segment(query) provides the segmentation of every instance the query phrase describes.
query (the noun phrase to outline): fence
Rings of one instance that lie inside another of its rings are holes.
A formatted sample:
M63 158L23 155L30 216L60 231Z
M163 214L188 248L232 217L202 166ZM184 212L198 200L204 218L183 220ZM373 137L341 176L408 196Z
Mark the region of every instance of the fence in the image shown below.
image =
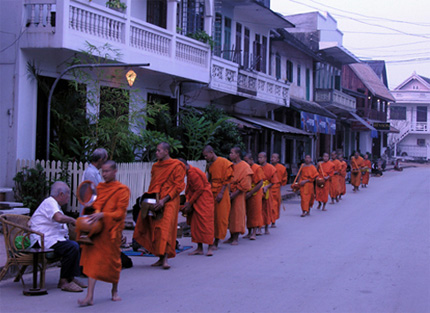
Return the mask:
M144 191L148 190L151 177L151 170L153 163L146 163L141 162L137 163L118 163L117 180L129 187L131 194L128 210L131 210L136 200ZM67 170L70 176L69 185L71 189L71 198L66 210L75 212L79 211L79 204L76 195L79 184L82 180L83 173L89 164L80 162L69 162L67 165ZM34 168L38 162L45 170L47 179L51 181L57 181L62 171L62 165L61 161L28 160L17 160L17 172L21 171L23 167ZM188 161L189 164L205 171L206 161Z

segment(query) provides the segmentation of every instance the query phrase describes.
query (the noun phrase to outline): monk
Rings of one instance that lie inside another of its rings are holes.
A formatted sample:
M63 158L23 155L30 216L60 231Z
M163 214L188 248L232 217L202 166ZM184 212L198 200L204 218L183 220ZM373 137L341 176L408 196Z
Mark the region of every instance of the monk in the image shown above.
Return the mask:
M247 221L248 235L242 238L248 238L251 240L256 240L256 234L258 229L263 226L262 205L263 193L262 189L264 177L264 173L260 165L256 164L251 153L247 153L244 158L244 161L248 163L253 171L251 189L247 192L246 197L246 215Z
M341 168L339 177L340 187L340 191L339 200L343 199L342 198L346 193L346 181L347 169L348 165L346 161L344 159L342 154L338 154L338 158L341 164Z
M127 211L130 195L129 188L116 180L117 166L114 161L110 160L102 165L102 176L105 182L99 183L97 187L97 199L92 205L96 213L89 215L89 223L93 223L99 220L103 220L103 227L101 232L90 238L95 245L82 245L82 251L80 263L83 268L84 274L88 276L88 289L86 297L77 303L81 306L86 306L93 305L94 292L96 281L100 280L105 282L112 283L111 297L112 301L120 301L121 299L118 294L118 284L120 276L121 266L121 236Z
M238 245L239 234L244 234L246 227L246 194L251 188L252 178L253 172L248 163L247 163L241 159L241 151L239 147L235 147L230 150L229 158L233 163L234 175L230 187L231 192L230 197L232 203L229 218L229 228L231 237L223 243L229 243L232 245Z
M312 159L310 155L305 155L305 163L301 170L299 182L300 187L301 205L302 212L301 217L306 217L304 216L310 215L310 209L312 208L315 198L314 189L314 185L313 183L316 177L318 177L318 172L315 167L312 163Z
M356 151L352 157L351 155L351 184L353 187L353 192L359 191L359 188L361 180L361 169L363 165L363 159L360 155L358 151Z
M370 173L372 165L370 160L369 159L369 155L366 153L364 156L363 164L361 172L362 172L362 186L363 188L367 188L368 182L369 184Z
M265 176L263 184L263 195L264 193L263 200L263 223L265 226L265 234L270 234L269 230L269 226L272 222L272 216L274 201L274 196L272 190L271 190L274 185L279 183L279 180L276 169L273 165L267 163L267 154L264 152L260 152L258 155L258 160L263 170Z
M169 269L168 258L174 258L176 254L177 225L180 202L180 193L184 190L185 186L184 177L185 179L186 169L184 164L178 160L170 158L170 144L163 142L157 145L156 154L157 162L152 166L151 175L151 181L147 193L159 193L159 200L154 206L154 210L163 210L163 217L156 220L149 215L142 219L140 211L137 219L133 237L138 243L154 255L158 256L159 260L150 266L159 266L165 269Z
M322 205L322 211L326 211L326 206L328 199L330 188L331 180L334 175L334 165L329 159L328 153L323 153L323 161L318 163L318 168L319 178L324 180L324 187L316 186L316 200L319 203L317 209L320 209Z
M339 201L338 197L340 193L340 186L339 177L341 168L341 164L339 160L337 158L337 154L335 150L331 154L331 162L333 163L334 167L334 174L331 181L330 187L330 191L331 203L334 204L336 199L336 202L340 202Z
M272 187L272 191L274 196L274 202L272 214L272 223L271 227L274 228L276 227L275 223L278 218L279 220L280 214L280 208L282 201L281 190L281 186L286 186L288 179L288 174L285 166L280 163L280 157L278 153L273 153L271 157L271 163L276 169L279 182Z
M233 163L222 157L218 157L211 146L206 146L203 151L203 155L208 163L207 165L208 179L211 185L215 205L214 214L214 226L215 238L213 244L215 251L218 247L219 239L224 239L227 233L228 224L231 205L230 199L229 188L230 183L233 177Z
M187 222L191 228L191 235L192 241L198 244L197 249L189 253L189 255L203 255L203 244L208 244L207 256L212 256L213 254L214 224L214 199L212 193L211 186L204 172L199 169L188 164L186 160L182 159L178 159L186 166L187 179L187 183L185 191L186 201L181 211L187 216Z

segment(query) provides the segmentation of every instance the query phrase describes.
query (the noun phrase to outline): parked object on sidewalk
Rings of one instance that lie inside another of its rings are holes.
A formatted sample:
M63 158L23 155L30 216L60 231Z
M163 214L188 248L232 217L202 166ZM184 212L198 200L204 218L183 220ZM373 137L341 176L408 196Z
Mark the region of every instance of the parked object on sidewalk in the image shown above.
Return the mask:
M25 290L25 284L22 276L29 265L33 265L33 255L23 253L22 247L25 246L25 242L30 236L30 234L35 234L40 236L41 240L41 248L44 249L44 234L32 230L27 226L30 219L30 217L21 215L9 214L4 214L0 216L0 220L3 226L7 261L3 269L0 274L0 281L4 277L10 267L14 265L18 268L18 273L14 281L21 281ZM40 273L40 288L44 290L45 282L45 273L47 264L59 261L59 258L52 253L50 253L45 256L39 258L38 265Z

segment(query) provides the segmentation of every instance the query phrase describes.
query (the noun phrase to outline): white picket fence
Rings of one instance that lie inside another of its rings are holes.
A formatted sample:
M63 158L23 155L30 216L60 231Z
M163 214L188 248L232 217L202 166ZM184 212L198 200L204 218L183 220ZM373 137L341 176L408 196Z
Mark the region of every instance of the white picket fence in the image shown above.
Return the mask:
M118 163L117 180L129 187L131 194L128 210L131 210L136 200L144 191L148 190L151 177L151 170L153 163L135 162L137 163ZM79 211L79 204L76 197L77 189L82 179L83 173L89 164L80 162L69 162L67 166L68 172L70 175L70 180L69 185L71 189L71 198L67 210L70 211ZM56 181L60 175L61 169L61 161L27 160L17 160L17 172L22 170L23 167L34 168L38 162L45 170L47 178L52 181ZM202 160L203 161L188 161L189 164L205 171L206 161Z

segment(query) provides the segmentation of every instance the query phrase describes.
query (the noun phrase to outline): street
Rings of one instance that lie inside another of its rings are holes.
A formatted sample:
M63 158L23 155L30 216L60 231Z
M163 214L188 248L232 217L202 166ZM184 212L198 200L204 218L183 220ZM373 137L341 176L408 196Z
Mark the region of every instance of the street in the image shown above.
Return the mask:
M327 204L327 213L313 209L310 216L301 219L300 198L294 198L283 203L286 209L271 234L258 237L256 241L240 239L238 246L222 245L213 257L199 256L188 256L187 251L170 260L172 267L169 271L149 267L157 259L149 257L132 257L134 268L122 270L119 286L119 293L123 300L119 302L110 301L110 284L98 282L96 286L94 307L78 308L77 299L84 298L84 293L68 293L56 288L59 274L59 268L48 269L46 281L49 295L35 297L22 296L22 286L11 279L0 282L1 312L228 312L390 312L430 312L430 166L422 166L398 172L391 171L378 178L371 178L368 188L352 194L352 187L347 184L347 194L340 203L333 205ZM190 238L180 238L181 245L191 245ZM31 274L24 277L30 284ZM131 239L131 231L127 235Z

